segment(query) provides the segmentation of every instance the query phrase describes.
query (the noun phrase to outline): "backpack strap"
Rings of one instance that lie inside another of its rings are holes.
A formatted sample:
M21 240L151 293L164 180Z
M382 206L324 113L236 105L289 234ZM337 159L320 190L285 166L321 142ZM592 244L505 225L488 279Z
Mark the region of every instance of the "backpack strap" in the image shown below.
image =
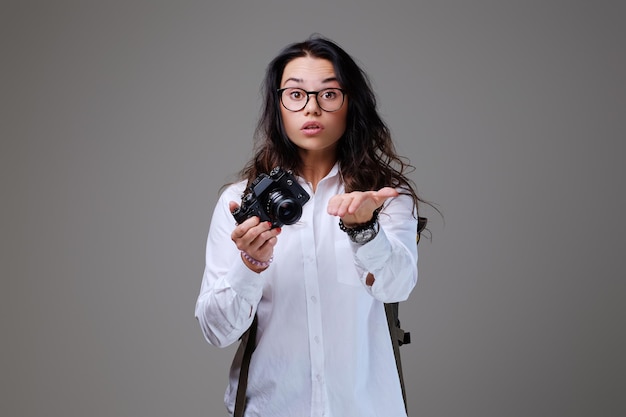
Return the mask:
M410 333L404 331L401 327L399 319L399 305L398 301L393 303L384 303L385 311L389 330L391 338L394 355L403 398L405 409L408 412L406 392L402 368L401 357L399 347L404 344L408 344L411 342ZM416 238L416 244L419 244L422 232L425 228L427 223L427 218L423 217L418 217L417 233Z
M251 325L242 336L238 349L235 355L235 362L240 362L240 371L234 411L233 417L243 417L246 405L246 393L249 367L252 354L256 347L256 334L258 323L257 315L256 314Z
M408 336L408 343L410 343L410 333L406 333L399 327L398 314L398 303L385 303L384 306L394 354L403 399L406 411L407 409L407 403L404 379L403 375L400 351L399 348L407 340L406 336Z

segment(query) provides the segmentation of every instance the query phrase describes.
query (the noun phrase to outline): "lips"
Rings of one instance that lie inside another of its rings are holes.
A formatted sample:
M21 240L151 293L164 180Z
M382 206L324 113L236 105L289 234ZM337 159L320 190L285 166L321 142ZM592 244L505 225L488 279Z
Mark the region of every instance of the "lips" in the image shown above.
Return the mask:
M324 127L321 123L312 121L310 121L305 123L301 126L301 130L304 134L309 135L314 135L320 132L324 129Z

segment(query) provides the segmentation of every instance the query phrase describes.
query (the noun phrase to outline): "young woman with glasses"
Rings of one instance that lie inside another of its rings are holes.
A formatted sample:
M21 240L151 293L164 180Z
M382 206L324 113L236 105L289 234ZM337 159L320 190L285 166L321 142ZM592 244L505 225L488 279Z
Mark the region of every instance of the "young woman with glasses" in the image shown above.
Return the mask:
M406 171L412 167L406 159L397 155L388 128L378 113L376 99L366 74L342 48L327 38L315 37L287 46L268 65L264 83L264 104L256 132L254 157L240 171L241 181L225 188L214 210L207 241L205 270L195 312L204 335L210 344L222 347L238 342L242 336L252 338L250 363L242 371L242 355L236 355L231 368L230 381L225 396L226 407L233 416L237 401L240 415L269 417L320 416L397 417L406 414L383 304L406 300L417 282L417 255L416 234L419 197ZM237 398L240 374L246 372L248 384ZM254 334L246 333L253 326Z

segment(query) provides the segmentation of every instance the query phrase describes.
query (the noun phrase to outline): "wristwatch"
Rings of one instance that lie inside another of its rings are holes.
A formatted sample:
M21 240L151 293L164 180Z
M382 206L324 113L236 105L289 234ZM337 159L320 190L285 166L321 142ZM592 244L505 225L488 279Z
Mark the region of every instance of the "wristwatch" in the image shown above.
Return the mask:
M377 235L379 231L378 214L378 210L376 210L373 215L371 220L363 224L353 227L346 227L342 220L339 221L339 226L341 230L347 233L352 242L359 244L364 244L374 239Z

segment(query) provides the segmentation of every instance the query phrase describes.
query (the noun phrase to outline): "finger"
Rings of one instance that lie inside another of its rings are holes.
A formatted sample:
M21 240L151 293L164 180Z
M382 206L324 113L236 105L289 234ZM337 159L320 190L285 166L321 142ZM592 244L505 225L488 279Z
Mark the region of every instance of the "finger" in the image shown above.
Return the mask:
M348 214L353 214L358 208L360 204L360 198L358 193L352 193L344 196L337 210L337 214L339 217L343 217Z
M229 204L229 210L231 213L238 208L239 208L239 204L234 201L230 201Z
M397 197L400 193L395 189L391 187L385 187L380 190L374 193L373 197L376 205L376 207L380 207L387 199Z
M253 250L260 248L268 239L275 235L275 233L271 227L271 222L260 222L258 225L250 229L247 234L246 239L248 243L250 249Z
M399 193L395 188L389 187L385 187L375 192L375 196L387 199L388 198L396 197L400 194Z
M259 249L261 250L268 249L272 250L275 245L277 244L278 240L277 236L272 236L263 243Z
M335 195L330 199L328 204L327 209L328 214L336 216L337 215L343 199L344 199L345 195Z
M254 216L247 219L243 222L235 227L235 228L231 234L231 238L237 245L241 249L240 244L241 246L242 241L250 241L254 239L258 234L253 232L251 235L250 231L258 225L260 221L258 217Z
M369 206L375 206L374 196L373 192L359 192L357 193L353 193L353 197L347 210L347 214L354 215L363 210L368 211L371 209L372 212L376 207L367 207Z
M257 259L266 259L271 257L273 253L273 249L277 242L277 236L280 232L280 228L276 228L262 232L254 241L252 241L248 249L246 250L249 254Z

